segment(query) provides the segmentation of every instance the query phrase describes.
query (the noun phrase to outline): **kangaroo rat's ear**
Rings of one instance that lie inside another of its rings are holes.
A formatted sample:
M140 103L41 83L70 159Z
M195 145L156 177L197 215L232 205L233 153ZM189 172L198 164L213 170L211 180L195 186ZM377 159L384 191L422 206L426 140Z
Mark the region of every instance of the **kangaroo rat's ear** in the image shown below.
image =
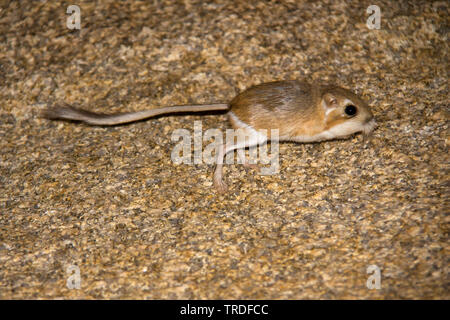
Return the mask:
M325 107L330 108L335 108L339 105L338 104L336 97L333 94L329 93L327 93L322 96Z

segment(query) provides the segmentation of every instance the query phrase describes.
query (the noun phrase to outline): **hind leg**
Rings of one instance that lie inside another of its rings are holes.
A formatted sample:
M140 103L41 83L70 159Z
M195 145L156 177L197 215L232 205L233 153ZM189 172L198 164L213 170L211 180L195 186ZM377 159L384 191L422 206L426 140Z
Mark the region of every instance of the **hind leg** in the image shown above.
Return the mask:
M219 193L223 193L227 190L227 186L223 180L223 161L226 154L231 151L235 149L235 145L228 145L224 144L219 147L218 154L216 160L216 167L214 172L213 181L215 187Z
M227 186L223 180L223 165L224 159L227 154L232 151L246 148L255 146L259 143L265 142L267 138L254 130L242 130L239 135L240 139L238 139L237 143L232 142L228 142L220 146L218 152L216 160L216 167L213 179L214 185L218 191L222 193L227 190ZM246 163L244 158L243 160L244 164Z

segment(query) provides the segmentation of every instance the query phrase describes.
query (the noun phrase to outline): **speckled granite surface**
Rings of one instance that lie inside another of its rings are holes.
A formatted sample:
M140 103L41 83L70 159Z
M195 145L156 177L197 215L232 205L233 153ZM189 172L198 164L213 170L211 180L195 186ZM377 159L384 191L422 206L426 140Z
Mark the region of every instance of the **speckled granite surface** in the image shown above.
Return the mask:
M3 1L0 17L0 298L108 298L185 299L226 298L285 299L450 298L448 257L449 205L448 1L375 1L381 10L381 30L369 30L366 25L368 1L283 1L270 3L255 1L162 1L160 6L144 2L92 1ZM201 119L203 128L228 128L224 114L175 116L108 128L65 122L53 122L38 118L41 108L64 102L103 112L128 111L173 104L227 102L238 92L256 83L282 79L303 79L336 83L360 93L372 106L380 127L367 142L360 135L348 140L311 144L280 144L280 173L265 177L239 165L226 165L225 176L231 192L218 196L211 187L213 165L174 165L170 156L175 143L169 137L178 127L193 130L193 122ZM76 3L81 9L81 32L66 28L67 5ZM381 270L381 290L367 289L368 265L377 265ZM81 289L69 289L67 268L73 264L80 268Z

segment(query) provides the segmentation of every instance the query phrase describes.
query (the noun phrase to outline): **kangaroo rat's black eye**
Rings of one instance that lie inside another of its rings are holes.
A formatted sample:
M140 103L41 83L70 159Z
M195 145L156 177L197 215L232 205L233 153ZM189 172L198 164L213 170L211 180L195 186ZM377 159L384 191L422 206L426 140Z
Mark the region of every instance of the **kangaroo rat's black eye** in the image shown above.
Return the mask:
M354 116L357 112L357 108L353 105L349 105L345 107L345 113L349 116Z

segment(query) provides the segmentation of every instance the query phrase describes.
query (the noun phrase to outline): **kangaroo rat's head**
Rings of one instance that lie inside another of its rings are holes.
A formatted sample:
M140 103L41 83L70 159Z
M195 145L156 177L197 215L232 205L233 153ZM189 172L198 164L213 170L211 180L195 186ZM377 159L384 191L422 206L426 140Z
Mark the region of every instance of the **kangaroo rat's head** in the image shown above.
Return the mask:
M331 86L321 88L322 95L321 106L323 109L324 115L325 129L331 132L337 137L344 137L357 132L362 132L368 135L375 128L376 123L368 105L359 97L350 91L340 87Z

